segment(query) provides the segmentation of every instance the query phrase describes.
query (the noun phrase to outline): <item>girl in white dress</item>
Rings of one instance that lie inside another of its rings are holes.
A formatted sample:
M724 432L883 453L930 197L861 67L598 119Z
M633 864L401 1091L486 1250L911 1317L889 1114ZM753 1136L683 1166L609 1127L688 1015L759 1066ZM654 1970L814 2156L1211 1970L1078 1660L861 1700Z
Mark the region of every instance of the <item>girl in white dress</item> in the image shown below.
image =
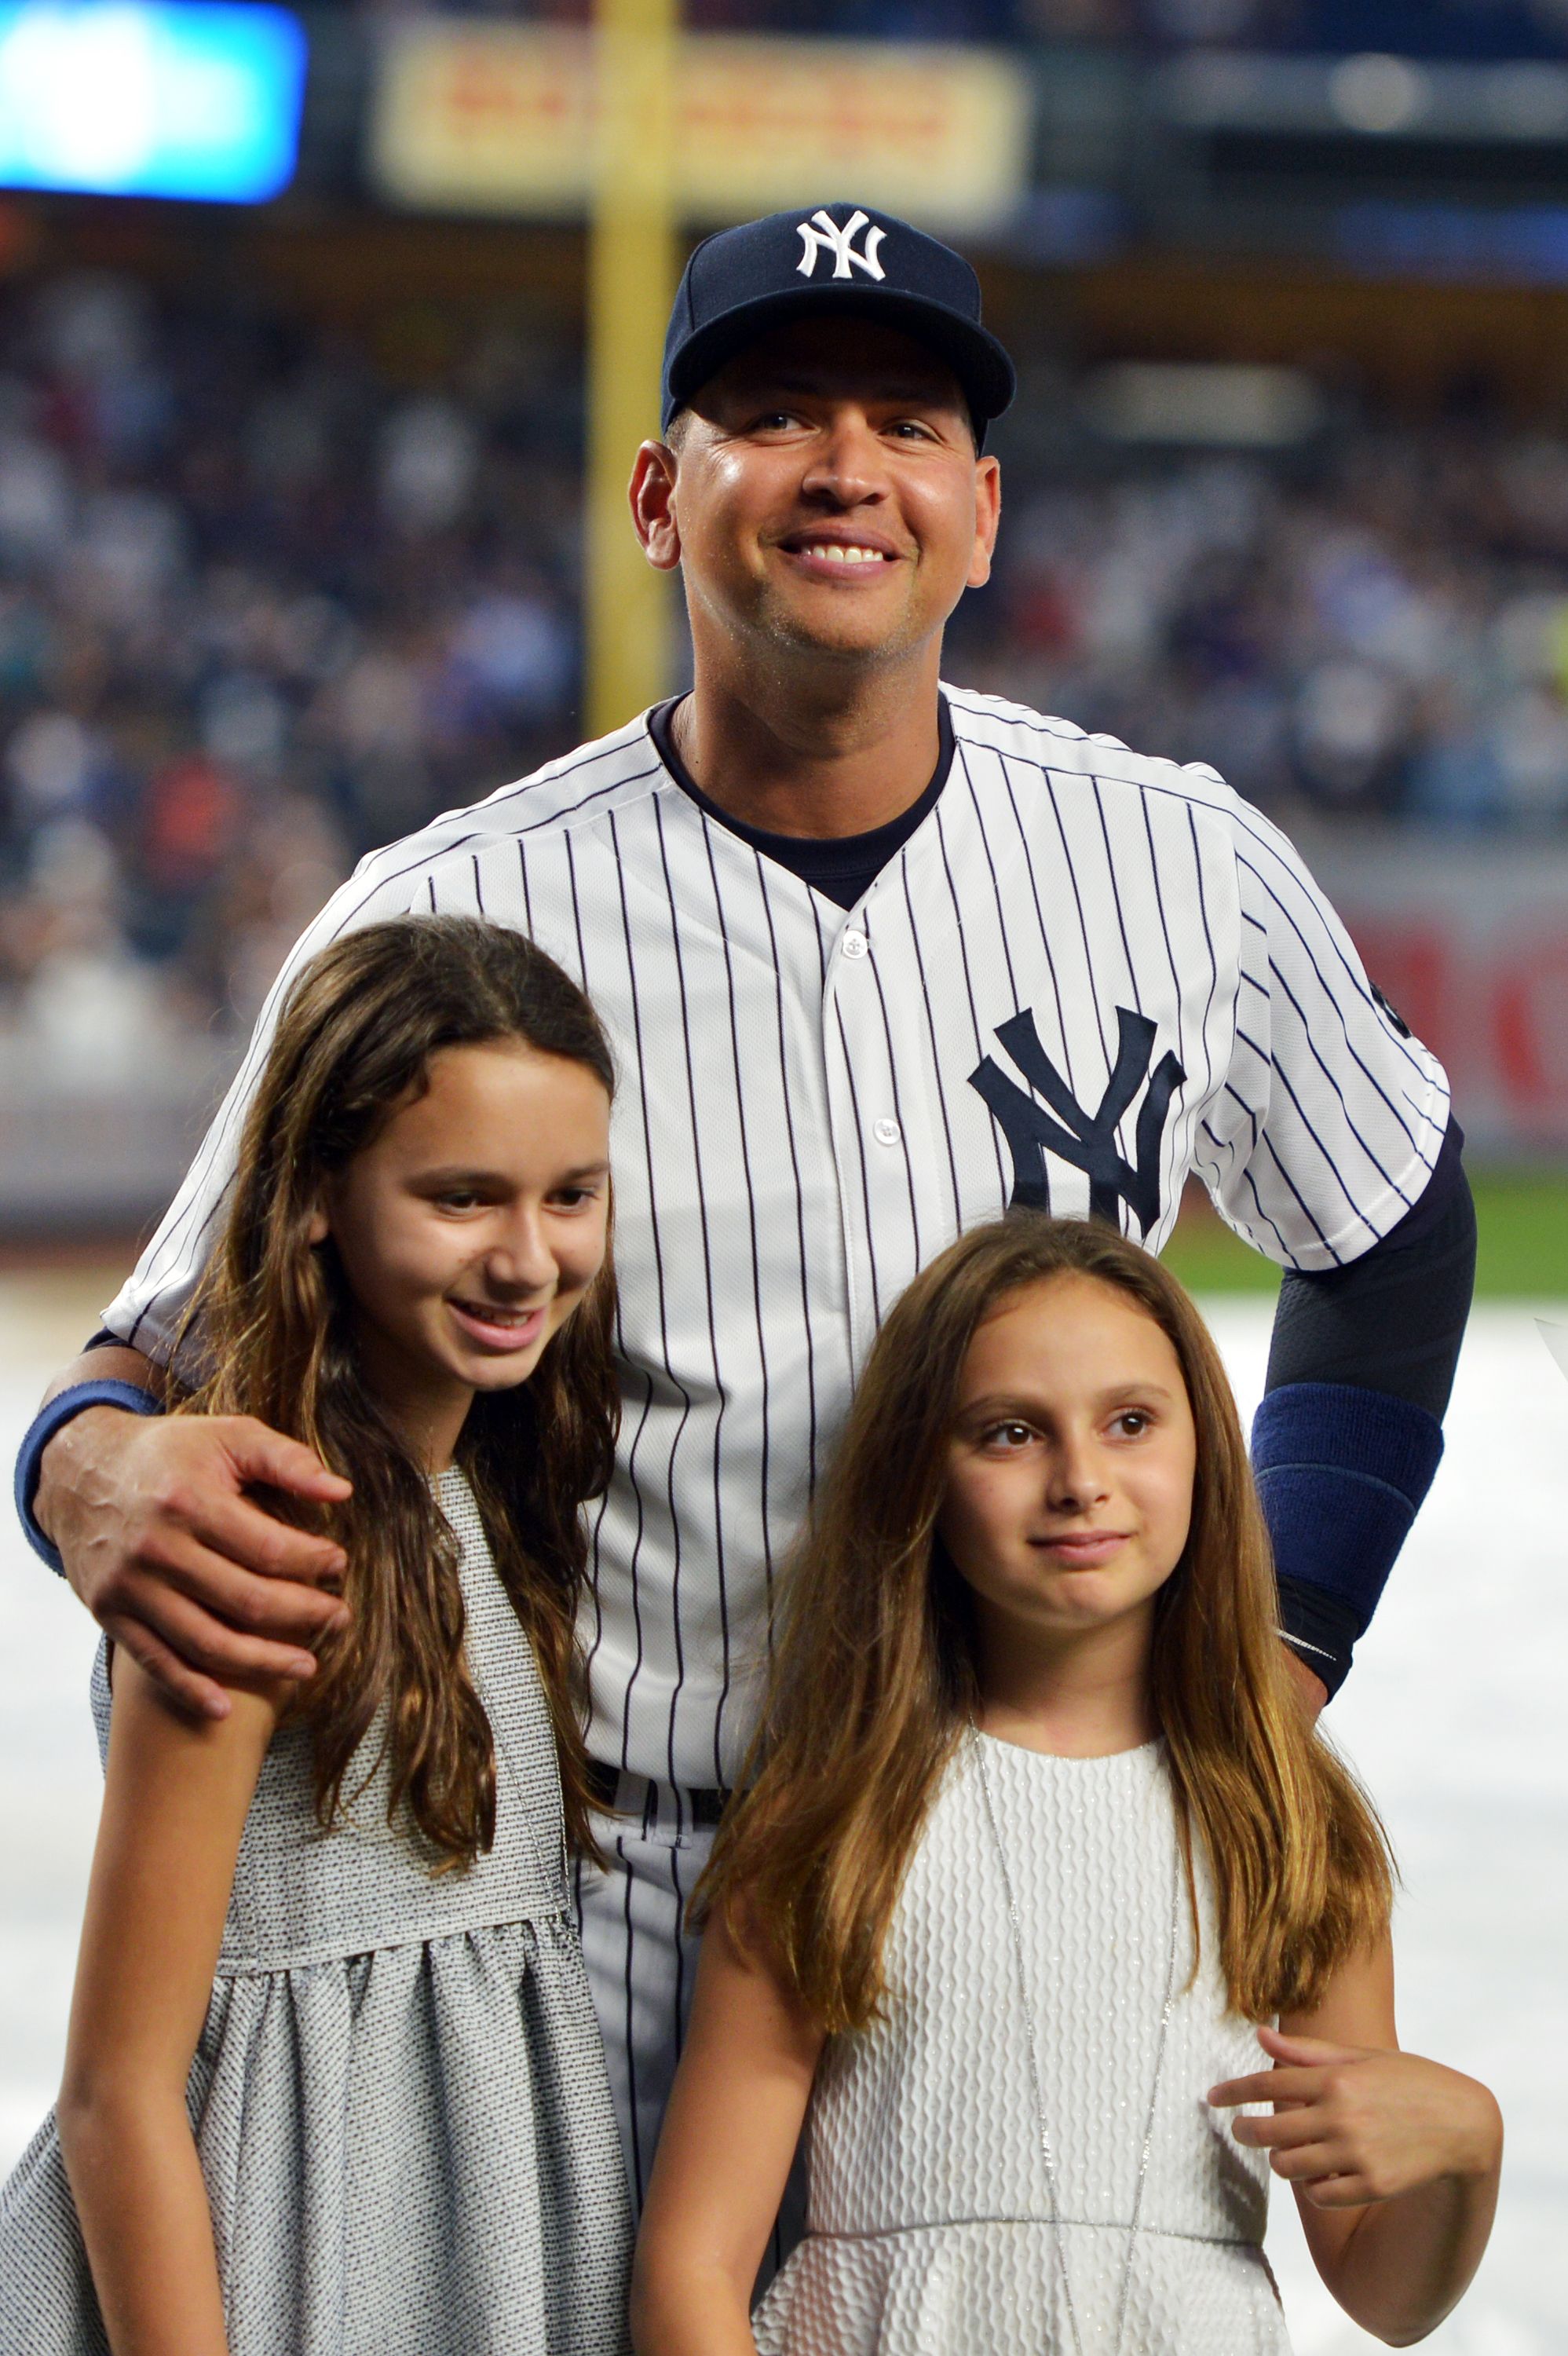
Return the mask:
M1501 2124L1485 2087L1397 2047L1392 2017L1389 1858L1371 1808L1313 1728L1279 1640L1268 1547L1224 1371L1193 1305L1157 1261L1104 1227L1021 1215L962 1237L909 1288L873 1348L837 1459L799 1553L752 1760L698 1898L709 1915L691 2028L651 2184L634 2281L634 2343L649 2356L1275 2356L1288 2346L1263 2245L1269 2169L1293 2184L1318 2271L1356 2321L1399 2345L1427 2333L1461 2295L1485 2247L1496 2193ZM808 2231L756 2310L747 2307L804 2119L807 2121Z
M187 1331L194 1393L171 1404L233 1419L237 1450L254 1458L254 1417L283 1435L272 1460L340 1547L345 1623L309 1682L232 1694L226 1718L186 1721L123 1648L100 1657L93 1695L107 1773L60 2101L0 2194L0 2349L15 2356L611 2356L624 2351L631 2219L609 2088L567 1888L567 1850L592 1850L574 1621L585 1567L579 1508L607 1479L613 1424L607 1145L612 1066L604 1034L581 991L523 937L467 919L429 917L371 925L324 950L291 990L247 1127L225 1235Z

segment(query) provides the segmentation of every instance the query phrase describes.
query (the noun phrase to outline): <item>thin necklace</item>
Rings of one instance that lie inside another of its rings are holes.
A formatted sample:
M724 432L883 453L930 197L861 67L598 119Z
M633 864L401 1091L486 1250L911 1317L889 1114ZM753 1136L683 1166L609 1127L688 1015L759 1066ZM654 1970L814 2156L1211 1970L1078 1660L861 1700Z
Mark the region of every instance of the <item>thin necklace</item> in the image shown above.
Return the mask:
M989 1770L978 1729L971 1725L968 1743L976 1762L987 1824L1006 1896L1019 1997L1023 2013L1040 2147L1046 2178L1056 2276L1071 2329L1073 2356L1083 2356L1083 2341L1066 2260L1056 2158L1045 2104L1038 2043L1037 2014L1030 1992L1019 1910L995 1806ZM1174 1860L1166 1994L1159 2024L1154 2071L1141 2145L1134 2201L1117 2297L1115 2328L1109 2356L1121 2356L1135 2257L1152 2144L1152 2136L1169 2024L1176 2006L1181 1881L1179 1852Z

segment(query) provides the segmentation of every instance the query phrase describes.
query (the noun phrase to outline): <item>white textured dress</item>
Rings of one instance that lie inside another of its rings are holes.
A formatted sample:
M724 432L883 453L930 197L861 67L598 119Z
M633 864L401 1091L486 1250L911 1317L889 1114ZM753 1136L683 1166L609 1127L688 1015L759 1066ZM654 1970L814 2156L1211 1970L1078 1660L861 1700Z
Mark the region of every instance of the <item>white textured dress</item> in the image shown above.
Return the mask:
M532 1653L493 1565L476 1507L459 1472L442 1478L440 1502L460 1542L468 1667L495 1733L497 1807L495 1846L467 1871L433 1876L401 1825L387 1823L387 1776L379 1766L342 1826L324 1837L315 1819L311 1736L284 1728L269 1749L244 1829L211 2002L189 2078L188 2104L211 2211L231 2356L622 2356L631 2228L624 2175L601 2044L563 1878L561 1807L553 1733ZM0 2193L0 2356L102 2356L107 2348L51 2115ZM101 1743L107 1741L110 1701L101 1653L92 1691Z
M1062 2221L1053 2226L1008 1902L974 1747L962 1748L939 1793L904 1886L890 1935L886 2019L827 2046L808 2112L808 2231L753 2318L760 2356L1288 2356L1288 2340L1262 2246L1269 2181L1265 2155L1241 2147L1202 2098L1214 2083L1264 2066L1252 2025L1227 2014L1209 1893L1205 1890L1202 1965L1189 1988L1193 1940L1184 1889L1177 1911L1175 1997L1160 2058L1160 2025L1170 1985L1177 1837L1160 1744L1089 1761L1050 1757L980 1736L1019 1918ZM1152 2134L1129 2276L1126 2258L1152 2094ZM1079 2332L1075 2343L1054 2244L1057 2232ZM1118 2351L1115 2325L1125 2276L1125 2328Z

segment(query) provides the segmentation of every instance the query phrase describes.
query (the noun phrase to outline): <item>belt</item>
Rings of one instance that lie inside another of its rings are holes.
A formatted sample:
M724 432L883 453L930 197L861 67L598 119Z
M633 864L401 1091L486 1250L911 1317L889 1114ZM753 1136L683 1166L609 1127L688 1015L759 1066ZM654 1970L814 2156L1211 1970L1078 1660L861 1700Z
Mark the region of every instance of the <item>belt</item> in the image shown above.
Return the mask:
M712 1828L718 1826L730 1795L728 1790L672 1785L591 1758L588 1762L588 1782L594 1804L605 1813L643 1818L645 1829L651 1829L661 1815L671 1815L678 1822L693 1827Z

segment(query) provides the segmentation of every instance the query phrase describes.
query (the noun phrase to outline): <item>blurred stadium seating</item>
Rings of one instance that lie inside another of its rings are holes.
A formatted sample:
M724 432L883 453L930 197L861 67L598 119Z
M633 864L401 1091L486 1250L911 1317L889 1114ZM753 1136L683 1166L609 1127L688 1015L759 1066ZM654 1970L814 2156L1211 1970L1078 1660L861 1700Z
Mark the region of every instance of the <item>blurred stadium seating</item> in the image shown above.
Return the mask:
M354 855L517 774L573 741L578 690L579 357L569 340L491 319L415 389L368 344L258 308L160 302L131 278L97 273L26 285L0 310L0 677L6 710L0 948L8 1018L68 1048L78 1027L111 1054L100 999L178 1026L246 1024L287 940ZM1010 505L996 584L960 611L947 669L955 680L1029 701L1176 758L1211 760L1269 810L1394 817L1415 828L1550 832L1568 827L1568 440L1473 414L1413 425L1351 404L1285 452L1162 450L1115 442L1095 426L1095 382L1038 370L1003 439Z
M538 338L482 337L445 379L411 392L347 338L241 307L158 306L131 278L97 274L45 282L16 300L0 327L9 366L0 388L0 671L8 713L0 958L13 1010L45 1033L99 1021L95 995L119 1002L128 984L172 1024L248 1023L283 949L352 857L541 759L571 740L576 685L577 365L575 353Z

